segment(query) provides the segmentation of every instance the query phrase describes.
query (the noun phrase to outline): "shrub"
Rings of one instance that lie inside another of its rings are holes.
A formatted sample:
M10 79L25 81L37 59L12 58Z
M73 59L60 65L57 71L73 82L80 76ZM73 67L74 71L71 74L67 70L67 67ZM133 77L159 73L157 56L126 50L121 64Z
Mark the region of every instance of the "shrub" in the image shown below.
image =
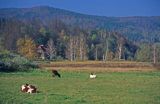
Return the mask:
M1 52L0 55L0 71L5 72L20 71L26 71L32 68L36 68L38 67L37 64L27 59L26 58L19 55L8 52Z
M17 68L17 70L21 71L30 69L31 68L35 68L38 66L36 64L23 57L19 56L14 57L11 61L13 63L13 67L16 68Z

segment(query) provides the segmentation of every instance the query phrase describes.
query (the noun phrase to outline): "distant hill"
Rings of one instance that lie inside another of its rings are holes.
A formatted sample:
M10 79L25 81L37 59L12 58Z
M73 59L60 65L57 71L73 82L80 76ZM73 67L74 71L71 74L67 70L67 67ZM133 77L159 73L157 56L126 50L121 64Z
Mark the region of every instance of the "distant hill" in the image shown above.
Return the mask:
M79 26L80 28L87 29L104 28L108 30L109 31L116 31L120 33L128 39L132 41L141 42L147 41L151 42L151 41L155 42L156 41L160 41L160 16L146 17L111 17L97 16L82 14L69 11L61 9L45 6L37 6L39 7L27 8L6 8L0 9L0 18L8 18L6 19L12 18L24 21L28 21L36 18L40 19L46 26L48 22L49 23L50 20L57 18L64 22L65 24L73 26Z

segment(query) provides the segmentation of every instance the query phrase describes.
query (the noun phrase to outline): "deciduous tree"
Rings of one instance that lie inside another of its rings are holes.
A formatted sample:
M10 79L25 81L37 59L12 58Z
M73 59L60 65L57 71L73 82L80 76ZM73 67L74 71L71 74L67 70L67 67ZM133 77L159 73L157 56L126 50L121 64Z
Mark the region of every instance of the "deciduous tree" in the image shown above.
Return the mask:
M56 55L56 47L55 46L52 38L50 38L47 43L47 49L49 56L50 60L54 58L53 57L57 56Z
M33 39L30 38L25 36L25 38L21 38L17 40L17 44L18 52L19 53L29 59L34 59L35 58L37 54L36 53L36 46Z

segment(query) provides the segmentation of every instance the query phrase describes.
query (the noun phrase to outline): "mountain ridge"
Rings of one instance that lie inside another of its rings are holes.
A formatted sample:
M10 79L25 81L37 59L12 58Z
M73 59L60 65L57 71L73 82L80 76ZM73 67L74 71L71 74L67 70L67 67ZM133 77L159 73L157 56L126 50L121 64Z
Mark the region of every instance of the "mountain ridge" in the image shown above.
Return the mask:
M4 10L9 9L7 10L12 9L13 10L14 9L18 9L16 10L21 9L33 9L42 8L40 9L44 8L44 9L48 8L52 9L56 9L64 11L78 14L83 15L92 16L101 17L114 18L127 18L125 17L129 18L132 17L130 18L135 17L160 17L160 16L156 15L150 16L137 16L139 15L131 16L107 16L99 15L87 14L74 11L70 10L62 9L63 8L58 8L50 6L44 5L40 5L40 6L26 7L23 8L19 7L20 8L16 7L4 8L0 8L0 10Z
M154 39L157 39L157 41L160 41L160 16L139 16L119 17L111 17L103 16L89 15L66 10L52 7L48 6L35 6L37 7L25 8L1 8L0 11L0 18L14 18L22 20L26 20L36 18L38 18L45 22L48 21L50 21L52 19L57 19L57 18L64 22L65 24L69 25L78 26L85 29L88 28L94 29L97 28L103 28L108 30L109 31L117 31L119 32L130 40L133 41L150 41Z

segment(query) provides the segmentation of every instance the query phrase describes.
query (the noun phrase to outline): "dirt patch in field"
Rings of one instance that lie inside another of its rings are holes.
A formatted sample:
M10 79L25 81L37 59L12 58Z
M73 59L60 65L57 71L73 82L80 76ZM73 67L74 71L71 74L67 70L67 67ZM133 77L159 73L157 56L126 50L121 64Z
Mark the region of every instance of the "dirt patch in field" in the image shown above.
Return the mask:
M79 62L75 63L77 62L72 63L71 61L71 63L67 63L63 62L58 63L54 62L56 63L40 64L41 69L42 68L44 68L50 70L50 69L67 70L75 70L92 71L114 71L112 72L117 71L117 72L120 71L120 72L127 71L153 71L157 69L153 66L153 65L149 63L135 62L110 62L106 63L94 62L95 63L91 62L83 62L77 63Z
M45 67L45 69L50 70L54 69L59 70L63 70L68 71L66 70L71 71L86 71L101 72L105 72L103 71L110 72L119 72L134 71L153 71L156 69L150 68L80 68L66 67L57 67L59 68L55 67Z

